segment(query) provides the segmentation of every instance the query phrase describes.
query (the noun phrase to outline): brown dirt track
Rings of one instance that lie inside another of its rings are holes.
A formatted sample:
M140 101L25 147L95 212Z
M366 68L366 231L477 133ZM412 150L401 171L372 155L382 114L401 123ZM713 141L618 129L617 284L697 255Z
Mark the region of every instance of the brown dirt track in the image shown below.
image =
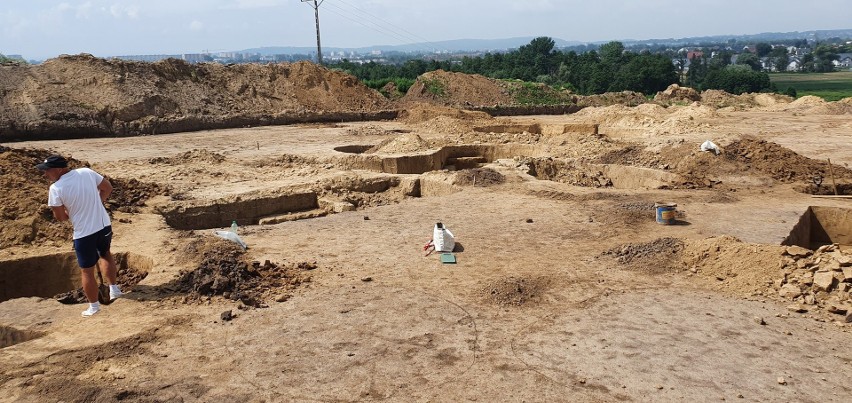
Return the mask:
M848 198L812 198L815 175L828 187L832 173L840 186L851 183L848 100L830 104L757 95L702 94L699 103L611 104L629 93L575 100L593 106L574 114L497 118L452 107L510 102L480 95L505 93L487 78L435 72L450 90L448 98L431 99L415 89L395 105L339 73L305 64L270 66L191 66L169 61L152 66L75 56L46 63L41 71L19 72L26 85L2 67L3 129L30 127L27 141L0 144L0 179L5 193L0 212L0 263L70 252L69 227L52 222L45 209L47 182L32 166L50 152L60 152L109 176L117 190L108 203L116 233L114 252L134 254L133 262L148 274L126 295L89 320L79 317L84 305L64 305L44 295L1 301L0 401L616 401L725 400L842 402L852 397L847 375L852 372L850 282L843 278L852 260L846 245L801 256L780 244L810 206L848 208ZM138 107L143 109L131 120L113 119L109 127L151 128L150 123L310 113L326 114L404 109L398 120L265 126L143 136L58 139L40 134L38 127L89 127L95 109L114 117ZM457 234L457 265L445 265L421 250L438 220ZM244 252L211 234L225 227L233 216L249 249ZM677 226L655 223L653 204L662 201L678 203ZM258 213L272 205L298 202L305 195L316 197L317 203L274 213ZM697 150L709 138L723 149L718 157ZM826 273L836 276L827 290L817 286ZM6 275L2 287L15 287L15 277ZM153 114L136 103L151 99ZM102 103L79 111L68 105ZM585 125L600 125L597 133L580 130ZM794 286L800 295L783 294Z

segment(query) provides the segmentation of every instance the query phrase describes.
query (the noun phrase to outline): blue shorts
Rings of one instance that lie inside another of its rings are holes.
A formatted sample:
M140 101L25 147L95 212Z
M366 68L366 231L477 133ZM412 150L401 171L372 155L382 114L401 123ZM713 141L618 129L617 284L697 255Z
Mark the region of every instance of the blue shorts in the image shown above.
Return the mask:
M96 265L100 257L103 257L110 252L111 241L112 237L112 230L111 226L107 226L96 233L74 240L74 247L76 254L78 263L81 268L89 268Z

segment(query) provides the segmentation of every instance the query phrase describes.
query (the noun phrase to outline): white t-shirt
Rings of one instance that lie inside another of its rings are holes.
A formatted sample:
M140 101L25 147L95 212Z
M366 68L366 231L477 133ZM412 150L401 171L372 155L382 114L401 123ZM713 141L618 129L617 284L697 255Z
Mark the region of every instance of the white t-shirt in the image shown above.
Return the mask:
M52 207L65 206L74 230L73 239L78 239L92 234L111 224L109 216L101 200L97 186L102 182L103 176L88 168L79 168L70 171L62 176L49 187L48 206Z

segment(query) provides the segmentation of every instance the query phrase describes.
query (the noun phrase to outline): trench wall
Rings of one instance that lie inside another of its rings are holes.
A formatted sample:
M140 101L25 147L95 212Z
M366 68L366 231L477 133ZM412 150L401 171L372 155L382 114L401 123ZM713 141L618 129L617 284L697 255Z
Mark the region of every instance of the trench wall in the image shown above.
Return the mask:
M822 245L835 243L848 247L852 246L852 209L818 206L811 206L806 211L781 245L795 245L814 250Z
M420 154L397 156L388 156L372 154L360 154L341 157L340 162L352 168L368 170L393 174L419 174L443 169L447 166L450 159L477 157L482 157L487 163L498 159L519 157L537 157L543 155L539 146L518 144L520 145L463 145L445 146L438 150ZM362 146L350 146L354 148L338 147L334 149L341 152L348 150L358 151Z
M60 253L55 254L9 260L0 262L0 302L15 298L26 297L36 297L49 298L61 293L76 289L81 287L80 270L74 253ZM125 269L131 267L139 271L149 272L153 267L153 261L149 258L135 254L121 253L113 253L118 270Z
M188 230L207 229L228 227L234 219L240 225L257 224L261 218L284 213L307 210L318 208L318 198L315 192L305 192L255 198L244 200L217 200L209 203L175 207L170 210L160 211L168 225L177 229Z

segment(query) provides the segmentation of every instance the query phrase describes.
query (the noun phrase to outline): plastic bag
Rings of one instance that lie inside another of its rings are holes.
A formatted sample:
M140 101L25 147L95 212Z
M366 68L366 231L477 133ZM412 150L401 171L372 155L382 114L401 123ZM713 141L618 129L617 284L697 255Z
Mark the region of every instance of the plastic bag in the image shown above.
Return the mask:
M222 230L214 230L214 234L219 237L236 243L241 246L243 250L247 249L246 243L235 233L230 231Z
M720 152L720 150L716 144L709 140L708 140L701 144L700 149L701 151L706 152L710 151L714 152L717 156Z
M452 252L455 246L455 241L454 236L450 230L443 226L440 222L435 225L433 232L433 242L436 252Z

